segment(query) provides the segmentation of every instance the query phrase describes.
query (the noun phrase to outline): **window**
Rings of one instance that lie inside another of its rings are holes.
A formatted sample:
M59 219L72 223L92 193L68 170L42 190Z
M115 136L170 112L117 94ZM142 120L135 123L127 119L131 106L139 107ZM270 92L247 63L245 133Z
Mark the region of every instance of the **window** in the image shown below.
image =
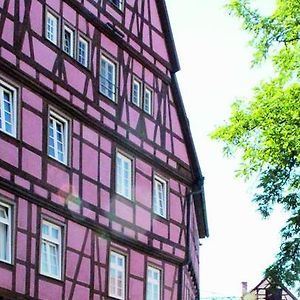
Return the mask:
M48 11L46 13L46 38L51 42L56 45L58 45L58 17Z
M154 181L154 190L153 197L154 195L153 203L153 207L154 213L164 218L166 218L167 214L167 185L166 181L162 179L157 176L155 176Z
M132 199L132 160L118 152L117 151L116 168L116 192L121 195L127 198L128 199Z
M6 262L7 263L11 263L11 251L12 247L11 243L12 229L12 219L11 206L8 205L1 202L0 203L0 261Z
M147 271L147 300L160 300L161 298L161 286L160 288L161 280L161 274L160 270L152 267L148 266Z
M88 67L89 53L89 46L88 41L87 41L81 36L79 36L78 41L78 52L77 50L78 55L77 59L79 63L86 67Z
M61 279L61 266L62 244L62 238L61 227L47 221L43 220L42 223L42 228L41 233L42 231L41 244L41 257L40 255L41 263L41 274L52 277L57 279Z
M89 43L87 39L81 34L76 30L70 26L62 19L62 25L60 25L60 18L53 13L46 9L46 14L45 35L48 40L54 44L60 47L66 53L70 56L77 60L82 66L89 67ZM63 40L60 43L60 37Z
M123 8L123 0L109 0L109 2L110 2L120 10L124 9Z
M53 158L65 164L69 163L68 162L68 121L56 113L50 110L49 120L48 144L48 155Z
M110 252L109 273L109 296L114 297L118 299L125 299L125 256L120 254L113 251Z
M116 65L104 56L102 56L100 64L100 92L106 96L113 101L116 101Z
M16 108L17 104L17 90L3 81L1 79L0 81L0 131L4 132L14 137L16 137L16 124L17 112Z
M145 88L144 97L143 110L147 113L151 115L152 115L152 91L148 88L147 87Z
M66 25L64 23L63 32L63 51L72 57L74 57L74 39L75 33L74 35L74 30L73 30Z
M132 91L132 101L135 105L140 106L141 102L141 82L135 79L133 80Z

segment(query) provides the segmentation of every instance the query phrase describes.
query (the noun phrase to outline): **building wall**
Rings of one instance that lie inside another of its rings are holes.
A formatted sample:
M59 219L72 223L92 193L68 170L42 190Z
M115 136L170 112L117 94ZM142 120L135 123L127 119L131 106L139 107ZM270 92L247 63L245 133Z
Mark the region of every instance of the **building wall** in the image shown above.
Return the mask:
M108 274L107 270L109 250L118 251L126 256L128 269L127 271L128 299L142 299L141 295L145 294L146 265L152 265L162 270L163 278L163 299L177 299L177 275L178 269L176 265L154 257L131 247L122 245L107 238L103 232L97 232L49 210L41 207L1 189L0 193L1 197L14 206L14 220L15 224L14 241L14 256L13 265L1 264L0 290L7 294L11 291L17 293L13 295L27 295L35 299L45 299L49 300L66 299L104 299L108 292ZM63 263L64 267L62 280L56 280L39 274L40 228L42 218L46 219L61 225L63 229L64 249Z
M13 264L0 263L0 295L11 297L26 295L36 299L106 299L108 282L108 262L109 248L126 255L127 277L127 299L136 299L145 293L146 265L153 265L162 270L162 299L177 299L180 266L186 257L188 197L193 181L188 154L178 115L176 102L171 92L171 75L172 69L158 9L155 1L127 1L122 13L107 1L15 0L0 1L0 79L17 89L17 133L15 138L0 131L0 201L12 206L14 224L13 229ZM55 280L39 274L39 267L41 236L40 227L42 219L48 219L61 226L64 239L63 250L62 280ZM45 38L45 15L48 10L57 16L61 25L65 22L79 35L83 36L90 42L90 62L87 68L62 51L62 44L54 45ZM48 156L48 123L50 110L56 112L64 117L68 122L69 149L68 164L63 164ZM192 204L190 220L190 267L184 269L183 283L190 289L191 300L197 294L198 272L198 231L194 208ZM99 92L99 63L103 54L118 64L118 95L116 103L110 100ZM116 155L118 151L129 156L133 163L133 200L128 200L116 193ZM153 91L153 114L149 115L132 103L132 78L137 78ZM168 188L168 200L167 219L153 214L153 184L155 174L166 180ZM112 30L106 23L112 23L116 30Z

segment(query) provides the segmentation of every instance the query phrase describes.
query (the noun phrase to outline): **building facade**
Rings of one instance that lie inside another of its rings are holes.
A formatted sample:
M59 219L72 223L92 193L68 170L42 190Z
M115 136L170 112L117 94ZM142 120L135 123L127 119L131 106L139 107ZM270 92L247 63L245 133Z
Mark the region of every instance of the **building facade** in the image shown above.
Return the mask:
M208 236L202 176L175 74L179 70L179 66L165 3L161 0L1 0L0 5L0 251L0 299L90 300L117 299L152 300L199 299L199 239Z

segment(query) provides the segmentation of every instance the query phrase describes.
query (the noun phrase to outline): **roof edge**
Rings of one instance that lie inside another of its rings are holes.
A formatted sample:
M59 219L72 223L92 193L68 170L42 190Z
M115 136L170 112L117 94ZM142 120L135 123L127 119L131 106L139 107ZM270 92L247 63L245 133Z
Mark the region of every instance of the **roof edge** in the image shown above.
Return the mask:
M180 70L180 66L176 48L175 45L173 33L171 27L170 21L166 4L165 0L156 0L157 8L158 8L158 12L161 22L163 31L165 34L166 45L172 68L172 72L176 73L176 72Z
M199 230L199 234L200 238L204 238L209 236L209 235L206 206L204 190L204 178L201 171L198 158L192 136L182 97L179 87L177 79L176 74L171 74L171 87L174 98L176 99L175 104L178 112L178 116L180 123L182 127L184 138L187 148L191 168L194 181L193 191L194 193L194 201L196 209L196 213Z

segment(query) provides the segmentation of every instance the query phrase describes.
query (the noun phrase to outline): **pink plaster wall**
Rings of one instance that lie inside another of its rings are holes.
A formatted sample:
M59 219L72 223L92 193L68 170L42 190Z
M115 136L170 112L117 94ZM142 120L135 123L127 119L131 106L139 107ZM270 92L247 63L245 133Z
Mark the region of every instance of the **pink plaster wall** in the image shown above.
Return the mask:
M42 122L42 118L37 115L34 113L24 108L23 107L22 114L23 121L22 126L22 139L31 146L34 147L39 150L42 150L42 128L43 130Z
M1 139L0 140L0 160L2 160L16 167L18 166L18 149L16 146Z

